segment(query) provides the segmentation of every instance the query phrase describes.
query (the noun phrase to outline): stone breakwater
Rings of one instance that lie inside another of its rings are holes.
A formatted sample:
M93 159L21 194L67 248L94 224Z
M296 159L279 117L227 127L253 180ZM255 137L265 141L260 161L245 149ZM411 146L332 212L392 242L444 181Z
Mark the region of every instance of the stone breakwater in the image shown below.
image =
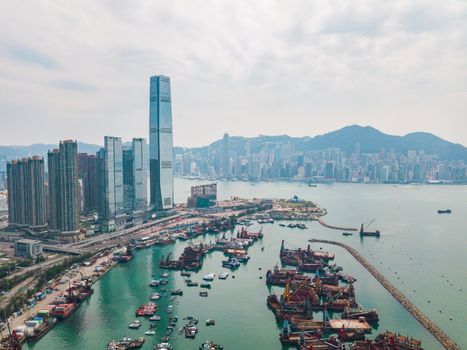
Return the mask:
M314 243L330 244L339 246L347 250L362 266L366 268L381 285L405 308L441 343L444 348L448 350L460 350L460 347L446 334L419 309L407 299L407 297L394 286L359 253L353 248L346 244L337 241L314 239L310 239L309 242Z

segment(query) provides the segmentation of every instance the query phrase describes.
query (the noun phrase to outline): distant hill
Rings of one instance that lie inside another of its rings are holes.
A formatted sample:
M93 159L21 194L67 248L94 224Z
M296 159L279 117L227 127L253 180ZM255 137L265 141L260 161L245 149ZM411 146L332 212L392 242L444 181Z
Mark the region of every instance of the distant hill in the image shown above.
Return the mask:
M36 155L46 157L47 151L56 148L58 148L58 144L32 144L34 145L22 146L0 146L0 159L6 157L7 159L18 158L26 157ZM78 142L78 152L93 154L102 146L97 145Z
M270 136L261 135L257 137L249 138L234 136L229 138L230 150L235 152L239 155L245 154L245 144L249 141L252 154L258 152L264 147L266 143L289 143L293 145L296 151L301 151L322 150L330 148L339 148L348 154L354 152L356 143L360 143L360 149L362 153L376 153L380 152L382 148L406 154L410 150L414 150L418 151L423 150L428 154L433 154L444 160L463 160L467 161L467 148L462 145L449 142L429 133L420 132L412 133L402 136L388 135L372 127L364 127L356 125L351 125L335 131L313 137L291 137L286 135ZM222 138L208 146L190 149L192 152L207 155L209 148L212 150L219 150L222 146ZM185 149L180 147L175 150L176 153L181 153Z

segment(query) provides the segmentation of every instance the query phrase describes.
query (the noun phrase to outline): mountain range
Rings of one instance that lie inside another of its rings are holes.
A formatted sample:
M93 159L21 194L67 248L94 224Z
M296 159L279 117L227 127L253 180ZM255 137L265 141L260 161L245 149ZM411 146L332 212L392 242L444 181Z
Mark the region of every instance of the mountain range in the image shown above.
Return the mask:
M348 154L354 152L356 143L360 144L361 153L377 153L384 149L406 154L410 150L424 150L426 154L433 154L444 160L467 160L467 148L460 144L452 143L430 133L422 132L410 133L404 136L389 135L369 126L364 127L356 125L351 125L335 131L313 137L292 137L287 135L269 136L262 135L250 138L235 136L229 138L230 150L242 155L245 151L245 143L249 142L252 153L260 152L266 142L279 143L289 143L293 145L296 151L322 150L337 147ZM57 144L34 144L27 146L0 146L0 159L11 159L34 155L46 156L47 150L57 148ZM209 148L214 149L222 147L222 138L207 146L194 148L174 147L175 154L190 150L195 153L207 155ZM78 142L78 151L93 154L102 146Z

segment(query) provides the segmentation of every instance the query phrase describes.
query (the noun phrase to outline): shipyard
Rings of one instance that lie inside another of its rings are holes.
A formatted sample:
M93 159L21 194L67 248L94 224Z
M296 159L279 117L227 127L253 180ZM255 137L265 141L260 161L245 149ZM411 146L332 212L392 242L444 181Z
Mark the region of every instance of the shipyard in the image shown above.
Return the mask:
M268 295L264 303L273 312L279 331L278 338L283 345L301 349L356 349L400 349L409 350L422 349L421 342L405 333L377 330L379 321L385 317L373 308L365 308L357 302L358 280L334 262L336 254L325 250L317 243L329 243L322 240L303 240L303 247L290 247L285 239L277 245L267 246L264 242L272 226L291 233L290 228L309 229L304 222L320 221L328 212L312 202L306 202L295 196L288 200L255 199L249 200L236 198L218 203L215 211L192 209L179 206L172 216L148 221L138 226L108 235L105 240L95 238L59 246L62 251L69 250L87 258L50 281L42 289L34 291L34 296L22 310L9 317L8 327L3 332L2 349L21 349L21 343L36 343L59 323L70 317L84 301L92 297L94 284L115 266L130 266L139 251L168 248L178 242L185 245L180 255L174 257L173 252L161 253L160 258L153 266L154 272L144 288L148 288L148 301L134 307L134 319L127 319L129 330L146 329L140 338L121 334L121 338L108 339L108 349L125 349L140 348L158 333L162 320L167 319L167 326L155 348L175 348L178 335L193 340L201 330L194 316L179 320L180 316L173 316L178 303L189 292L207 300L211 298L220 281L235 280L241 277L242 266L247 267L252 256L249 250L254 248L256 254L263 254L265 250L273 252L277 263L259 269L259 279L268 286L274 286L276 292ZM205 260L216 254L224 256L218 268L207 274L200 275ZM373 239L365 230L374 220L360 227L361 238ZM170 287L174 273L184 282L180 287ZM451 346L443 333L447 349L456 349L455 345ZM218 323L210 318L205 324L212 327ZM161 300L167 300L167 306L161 307ZM342 228L327 227L334 230Z

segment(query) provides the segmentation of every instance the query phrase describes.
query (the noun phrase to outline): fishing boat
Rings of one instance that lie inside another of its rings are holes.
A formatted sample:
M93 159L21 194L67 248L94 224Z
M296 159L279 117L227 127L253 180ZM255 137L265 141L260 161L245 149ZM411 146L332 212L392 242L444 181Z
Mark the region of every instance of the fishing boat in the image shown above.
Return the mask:
M136 317L152 316L156 313L157 309L157 305L155 303L149 302L151 303L144 304L139 307L135 312Z
M189 287L197 287L199 285L198 282L194 282L190 281L185 284Z
M152 280L149 282L149 286L151 287L160 286L161 284L161 280Z
M209 319L207 320L206 321L206 326L214 326L215 324L215 320L213 319Z
M200 284L201 289L202 288L206 288L211 289L211 285L212 286L210 282L204 282Z
M141 326L141 322L138 320L134 320L133 322L129 324L129 328L132 329L139 329Z
M120 340L116 341L117 340L112 340L112 341L108 343L107 348L109 350L117 350L136 349L141 348L145 341L146 340L142 337L137 339L133 339L124 337Z
M284 227L286 227L286 224L283 223L279 223L279 226Z
M171 291L171 295L183 296L183 290L181 289L178 289Z
M219 350L223 349L223 346L221 345L215 344L211 341L207 341L203 343L202 343L200 347L199 346L199 350Z
M198 293L200 294L199 295L202 297L208 297L208 292L206 291L202 291Z
M208 274L204 276L203 275L203 280L208 281L213 281L215 277L215 274L213 273L209 273L211 274Z

